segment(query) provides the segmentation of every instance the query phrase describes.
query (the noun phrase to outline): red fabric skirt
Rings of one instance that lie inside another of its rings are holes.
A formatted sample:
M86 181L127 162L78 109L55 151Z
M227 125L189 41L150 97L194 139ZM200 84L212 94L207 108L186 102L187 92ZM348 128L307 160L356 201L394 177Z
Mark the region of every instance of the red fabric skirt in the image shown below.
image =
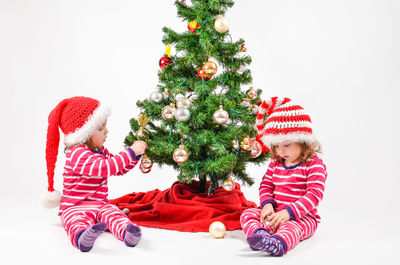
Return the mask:
M116 205L121 209L128 208L130 212L128 216L131 221L141 226L166 229L188 232L207 232L211 223L215 221L221 221L225 226L228 231L236 230L241 228L239 220L242 212L248 208L256 208L257 206L253 201L247 201L240 189L240 185L235 182L235 190L228 191L221 187L215 190L214 194L209 196L205 193L198 193L199 182L194 180L191 184L187 184L176 182L169 188L163 191L158 190L158 189L146 192L132 193L109 201Z

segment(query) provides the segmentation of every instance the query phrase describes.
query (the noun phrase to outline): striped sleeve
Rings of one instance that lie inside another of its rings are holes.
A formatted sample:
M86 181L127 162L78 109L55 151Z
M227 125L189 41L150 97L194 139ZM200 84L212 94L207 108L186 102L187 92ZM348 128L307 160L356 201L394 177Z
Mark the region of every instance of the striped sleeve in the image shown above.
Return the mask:
M73 171L74 172L80 175L93 176L97 176L106 177L114 175L123 170L129 165L133 162L133 158L128 150L125 150L113 156L105 156L108 158L104 158L104 156L96 154L88 149L83 147L79 147L72 153L70 157Z
M264 175L260 184L259 193L260 201L260 205L261 209L263 208L265 204L270 203L272 203L275 208L276 204L273 198L273 193L275 186L272 181L273 171L275 166L275 162L271 162L268 167L267 171Z
M125 174L135 167L140 159L141 156L136 156L135 152L130 148L126 148L129 153L132 159L130 162L126 159L124 159L122 160L123 164L123 167L118 171L116 175L123 175ZM107 149L105 149L107 157L108 156L113 157L114 155L110 153L109 153ZM122 155L118 154L114 156L120 156Z
M293 220L297 220L301 218L314 209L318 206L323 197L325 188L325 183L327 176L326 167L321 159L317 158L308 165L307 176L307 184L306 182L307 190L305 195L301 197L297 200L286 207L290 214Z

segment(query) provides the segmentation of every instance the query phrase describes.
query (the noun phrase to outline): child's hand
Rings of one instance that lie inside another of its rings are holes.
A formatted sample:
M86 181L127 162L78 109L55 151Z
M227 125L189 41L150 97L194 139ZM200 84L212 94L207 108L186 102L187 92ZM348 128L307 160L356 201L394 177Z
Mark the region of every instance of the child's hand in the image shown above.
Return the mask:
M260 222L263 224L268 216L272 215L274 213L274 209L272 204L271 203L267 203L263 208L260 215Z
M147 146L146 142L139 140L136 141L132 144L130 148L134 151L136 155L140 155L144 154L144 152L147 147Z
M270 226L276 229L281 225L290 220L291 217L290 216L289 212L285 209L271 215L268 219L269 223L270 221Z

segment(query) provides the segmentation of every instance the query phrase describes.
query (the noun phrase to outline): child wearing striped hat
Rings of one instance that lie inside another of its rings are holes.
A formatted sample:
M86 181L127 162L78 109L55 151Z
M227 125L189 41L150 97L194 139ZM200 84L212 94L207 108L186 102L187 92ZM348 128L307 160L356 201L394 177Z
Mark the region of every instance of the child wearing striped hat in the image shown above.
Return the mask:
M312 236L315 231L320 220L317 210L318 205L323 197L327 175L326 166L316 153L320 151L320 145L316 140L311 125L311 119L301 106L295 104L288 98L281 98L275 97L263 102L257 116L256 122L258 133L258 137L271 151L272 161L263 177L259 188L260 208L247 209L242 213L240 221L250 247L253 251L265 251L272 256L281 256L294 247L301 241ZM264 117L267 113L267 118L264 125Z
M127 149L115 155L110 154L103 145L106 139L108 132L106 125L110 110L97 100L86 97L73 97L61 101L51 112L48 118L48 125L46 147L46 154L48 185L48 191L42 194L41 200L43 205L48 208L59 207L59 213L63 225L73 245L83 252L87 252L91 250L97 238L107 229L130 248L136 246L141 238L141 229L130 221L125 214L114 205L108 203L108 189L107 182L109 176L125 174L136 165L147 147L146 143L142 141L136 141ZM66 146L66 158L63 176L63 195L54 189L54 172L57 158L60 136L59 127L64 134L64 142Z

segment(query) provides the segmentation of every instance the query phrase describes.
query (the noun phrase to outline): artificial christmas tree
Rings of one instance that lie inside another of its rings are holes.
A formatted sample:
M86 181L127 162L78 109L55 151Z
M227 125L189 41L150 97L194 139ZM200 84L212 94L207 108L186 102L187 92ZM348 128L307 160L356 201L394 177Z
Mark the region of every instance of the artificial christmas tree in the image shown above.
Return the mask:
M191 0L193 1L175 1L179 16L188 26L188 31L180 33L166 27L163 28L164 36L162 42L167 45L167 50L159 62L160 66L158 91L154 91L147 100L137 101L137 106L142 109L141 119L132 119L130 123L133 131L125 139L125 145L131 145L136 138L145 139L148 145L146 154L153 164L173 166L179 173L177 177L181 183L190 183L194 180L200 180L199 191L211 194L229 178L251 185L254 181L246 172L246 163L262 163L268 158L269 152L256 138L255 121L257 108L260 101L261 90L255 90L249 85L252 81L251 72L245 67L251 63L251 58L246 53L243 39L233 42L229 32L229 22L224 16L227 9L233 6L234 2L229 0ZM171 57L171 45L177 52ZM147 122L143 126L143 116Z

